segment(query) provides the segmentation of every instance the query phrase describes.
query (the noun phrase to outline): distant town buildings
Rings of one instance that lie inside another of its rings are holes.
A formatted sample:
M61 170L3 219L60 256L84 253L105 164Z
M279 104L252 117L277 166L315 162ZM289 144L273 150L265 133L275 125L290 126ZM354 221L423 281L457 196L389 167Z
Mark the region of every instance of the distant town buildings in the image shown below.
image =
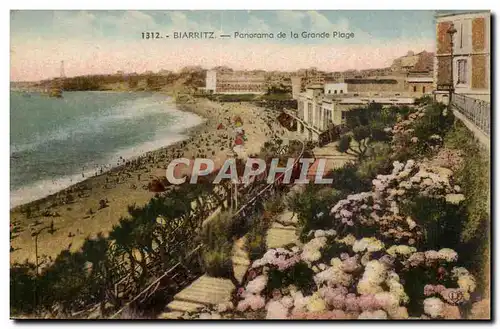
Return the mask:
M209 93L220 94L263 94L267 91L265 74L261 72L233 71L218 72L217 70L209 70L206 74L206 84L205 91Z
M448 102L448 91L451 86L455 93L490 102L491 69L490 64L490 11L437 15L436 20L436 55L434 61L434 75L436 99ZM451 49L451 35L448 31L452 25L456 31L453 35L453 49ZM452 66L453 68L453 82L450 81Z

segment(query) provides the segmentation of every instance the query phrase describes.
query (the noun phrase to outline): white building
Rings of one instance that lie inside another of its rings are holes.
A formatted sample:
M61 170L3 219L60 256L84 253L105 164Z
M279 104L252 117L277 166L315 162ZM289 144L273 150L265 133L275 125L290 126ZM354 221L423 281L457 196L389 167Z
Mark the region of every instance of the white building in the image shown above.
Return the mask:
M327 95L331 95L329 94L335 95L340 94L344 94L348 92L347 89L347 84L345 83L326 83L324 86L324 94Z
M328 130L332 125L336 126L345 123L346 113L353 108L366 106L371 103L377 103L388 106L393 105L413 105L415 100L414 95L410 93L404 94L391 92L374 94L370 92L362 93L347 93L346 86L342 82L328 86L312 86L307 88L305 92L299 94L297 101L298 108L297 113L297 132L302 135L305 139L312 140L318 140L320 134ZM337 89L337 95L333 92ZM343 90L342 94L339 90Z

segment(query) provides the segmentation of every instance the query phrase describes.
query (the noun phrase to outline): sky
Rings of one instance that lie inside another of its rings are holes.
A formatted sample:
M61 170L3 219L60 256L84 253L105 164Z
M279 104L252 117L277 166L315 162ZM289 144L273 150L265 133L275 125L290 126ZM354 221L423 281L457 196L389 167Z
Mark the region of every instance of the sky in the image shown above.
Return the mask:
M11 11L11 49L11 81L33 81L59 76L62 60L66 76L105 73L113 73L119 70L131 72L157 71L163 69L175 71L187 65L200 65L206 68L223 65L236 69L293 70L312 67L327 71L336 71L385 67L390 65L394 59L410 51L419 52L423 50L434 51L435 37L435 11L213 11L24 11ZM173 32L192 32L213 31L217 39L202 39L190 40L173 38ZM234 39L234 32L247 33L273 33L274 38L256 39ZM331 37L320 39L302 38L302 32L329 32ZM163 39L142 39L142 32L159 32ZM331 38L334 31L345 33L354 33L354 37L347 39ZM286 38L276 38L279 32L285 32ZM230 34L231 38L217 38L221 34ZM291 38L291 32L297 33L300 38Z

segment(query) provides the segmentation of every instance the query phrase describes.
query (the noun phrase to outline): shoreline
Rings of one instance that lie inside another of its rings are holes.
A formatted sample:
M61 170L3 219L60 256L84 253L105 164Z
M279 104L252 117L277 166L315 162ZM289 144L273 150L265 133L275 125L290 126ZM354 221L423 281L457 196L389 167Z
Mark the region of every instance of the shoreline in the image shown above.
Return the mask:
M11 262L34 261L34 241L30 234L31 229L38 230L54 222L55 234L49 234L46 230L38 237L38 254L43 257L56 257L64 248L74 252L79 249L87 236L94 236L101 231L106 236L118 222L120 218L128 216L127 208L132 205L141 206L147 203L155 194L147 189L147 185L156 178L164 176L166 166L173 158L184 157L212 157L216 163L220 163L226 159L232 142L230 123L235 115L241 116L248 140L245 145L249 153L257 153L264 142L271 138L281 127L267 110L248 103L236 104L220 103L202 99L194 99L193 103L183 103L175 102L177 110L193 113L201 117L204 122L184 130L181 134L187 137L182 140L141 154L124 164L114 167L103 173L86 179L45 197L10 208L10 223L15 227L11 244L13 250L10 254ZM109 202L107 207L100 209L99 204L102 199ZM222 122L226 129L217 129Z
M16 205L10 208L10 212L19 211L24 207L36 206L50 198L56 197L60 194L76 188L76 189L94 179L113 173L119 172L127 168L131 164L124 163L110 168L97 175L91 175L82 180L60 189L58 191L31 201ZM192 135L197 133L203 125L208 119L208 118L189 110L189 108L181 108L174 100L175 109L184 112L190 112L202 118L202 122L190 127L178 134L185 137L183 139L161 147L132 156L131 158L127 159L127 162L133 161L139 158L146 157L153 154L172 147L173 148L180 146L185 141L190 139ZM75 175L79 175L77 172Z

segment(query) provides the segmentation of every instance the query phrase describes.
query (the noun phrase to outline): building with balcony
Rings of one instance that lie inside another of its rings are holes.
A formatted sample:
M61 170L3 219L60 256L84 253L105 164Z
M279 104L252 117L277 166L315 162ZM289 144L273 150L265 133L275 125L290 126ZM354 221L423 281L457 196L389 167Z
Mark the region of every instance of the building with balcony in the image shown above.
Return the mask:
M490 105L491 93L491 60L490 56L491 44L491 13L487 11L475 11L436 15L436 33L437 37L436 52L434 63L435 99L447 104L451 101L452 108L458 118L462 120L486 146L489 142L491 109Z
M436 52L434 63L434 75L436 94L437 99L447 102L448 92L451 87L455 93L490 102L490 87L491 83L490 64L490 11L474 12L436 15L436 33L437 37ZM453 49L451 49L451 35L449 31L452 24L456 32L453 35ZM451 72L453 68L453 81L451 82Z

